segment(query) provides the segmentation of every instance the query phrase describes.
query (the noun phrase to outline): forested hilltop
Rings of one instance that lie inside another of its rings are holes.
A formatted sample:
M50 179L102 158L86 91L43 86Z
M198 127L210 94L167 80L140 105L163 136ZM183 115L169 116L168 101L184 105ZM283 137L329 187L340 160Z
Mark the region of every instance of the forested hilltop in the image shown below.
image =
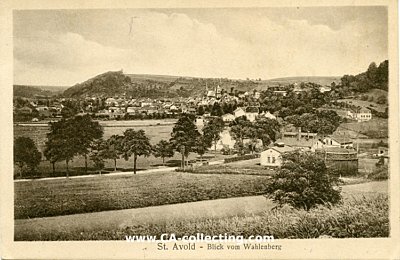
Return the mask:
M388 61L384 60L378 67L375 62L371 63L367 70L357 75L345 75L341 78L337 77L293 77L274 79L269 80L255 79L238 80L223 78L204 78L150 75L124 74L123 71L111 71L101 74L81 83L79 83L64 91L63 95L66 97L78 98L87 96L94 97L102 97L119 96L123 95L135 98L157 98L188 97L198 97L204 95L207 90L213 90L218 85L225 93L240 93L249 92L255 90L262 91L272 87L281 87L298 83L313 83L319 85L330 85L343 95L350 95L356 93L365 93L372 89L379 89L387 91L388 87Z
M341 85L346 88L350 91L361 93L367 92L372 89L379 89L383 90L388 91L388 60L384 60L386 61L382 61L378 67L375 62L371 63L366 71L354 76L355 75L344 75L341 79Z

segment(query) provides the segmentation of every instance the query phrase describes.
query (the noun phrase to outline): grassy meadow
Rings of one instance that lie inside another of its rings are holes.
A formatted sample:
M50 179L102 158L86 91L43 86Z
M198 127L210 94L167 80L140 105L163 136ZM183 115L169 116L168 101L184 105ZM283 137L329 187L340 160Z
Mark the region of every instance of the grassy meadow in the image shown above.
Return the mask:
M64 179L41 181L15 182L14 187L15 194L14 205L14 214L16 219L43 217L123 209L136 208L179 203L234 197L258 195L263 193L269 179L263 176L206 174L195 174L176 172L156 173L122 176L98 176L90 178Z
M214 165L206 165L186 170L188 172L196 174L229 174L254 175L271 176L276 172L273 169L260 165L260 160L258 157L257 159L253 159L234 162L224 164Z
M285 238L294 239L327 238L356 238L389 237L389 207L387 194L373 194L359 197L345 196L343 202L334 206L319 206L308 211L286 207L267 210L258 214L247 214L240 216L218 217L187 220L182 221L178 220L160 223L144 223L109 229L105 228L75 232L66 230L53 232L45 236L27 232L23 234L16 234L16 240L20 241L41 240L124 240L127 234L139 234L143 236L147 235L160 237L161 234L175 234L177 238L198 233L203 233L209 235L215 235L224 234L248 237L255 234L264 235L273 235L276 240Z

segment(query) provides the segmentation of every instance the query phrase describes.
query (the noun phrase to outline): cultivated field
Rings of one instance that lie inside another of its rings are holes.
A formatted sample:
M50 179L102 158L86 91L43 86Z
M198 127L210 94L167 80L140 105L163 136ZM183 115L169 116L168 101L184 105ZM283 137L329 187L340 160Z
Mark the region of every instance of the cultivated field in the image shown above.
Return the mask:
M14 183L15 195L15 219L63 215L121 209L136 208L178 203L234 197L258 195L263 193L268 181L268 177L261 176L208 174L195 174L175 172L158 173L124 176L101 176L90 178L19 182Z

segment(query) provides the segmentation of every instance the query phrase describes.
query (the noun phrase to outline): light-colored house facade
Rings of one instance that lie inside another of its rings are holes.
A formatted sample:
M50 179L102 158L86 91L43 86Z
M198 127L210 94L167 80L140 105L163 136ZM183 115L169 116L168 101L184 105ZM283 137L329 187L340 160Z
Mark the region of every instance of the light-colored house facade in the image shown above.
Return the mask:
M245 110L242 108L238 108L233 112L236 119L237 118L242 116L245 116L246 114Z
M274 146L260 153L260 165L264 166L279 167L282 165L282 154L288 152L294 151L295 149L289 146L277 147L279 146Z
M230 122L231 122L235 120L235 116L229 113L222 115L221 117L223 121L227 123Z
M221 150L224 148L234 149L235 141L231 135L229 131L229 129L224 129L220 134L220 138L217 143L216 146L216 150L220 151Z
M358 110L357 110L352 113L353 115L353 119L357 120L359 122L368 121L372 119L372 115L370 110L366 108L362 108Z
M329 137L325 137L322 141L322 147L318 147L316 148L331 147L348 148L352 148L354 147L353 143L349 138L337 137L327 136Z

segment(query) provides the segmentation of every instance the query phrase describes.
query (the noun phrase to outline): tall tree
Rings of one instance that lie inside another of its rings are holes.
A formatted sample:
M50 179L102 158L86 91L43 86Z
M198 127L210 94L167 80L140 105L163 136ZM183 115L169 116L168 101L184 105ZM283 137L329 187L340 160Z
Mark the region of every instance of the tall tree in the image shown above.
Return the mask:
M20 167L20 177L22 177L22 173L28 171L32 172L31 173L35 172L37 167L40 163L41 159L41 154L38 150L34 142L31 138L27 137L19 137L14 140L14 163Z
M274 119L264 118L266 119L261 119L256 121L254 125L256 129L257 135L258 138L262 140L263 146L265 149L271 142L275 142L278 137L280 130L280 125L278 121Z
M185 166L185 161L191 152L195 151L196 145L196 140L200 135L195 124L195 119L194 115L188 114L182 114L175 125L172 131L171 136L170 142L176 150L180 152L182 156L181 166L184 170Z
M214 102L214 103L211 110L211 116L218 116L218 117L223 115L224 112L219 102Z
M107 143L105 140L101 139L97 139L91 144L91 148L89 156L91 160L92 160L94 164L94 168L98 170L100 175L101 175L102 171L103 170L105 165L104 160L106 159L107 155Z
M123 136L117 135L112 135L111 137L106 140L106 147L105 158L108 159L112 159L114 162L114 171L117 171L117 159L119 159L122 154L121 148Z
M214 145L214 151L216 154L216 147L217 143L220 139L220 135L224 128L224 124L223 120L219 117L214 117L214 118L207 122L205 126L203 128L203 133L205 140L207 140Z
M174 151L172 146L168 141L164 140L160 140L153 148L153 155L158 158L162 158L163 165L165 165L165 158L168 158L173 156L174 155Z
M49 162L51 163L52 167L52 172L54 176L55 174L55 163L64 159L62 156L63 152L63 148L62 146L63 142L59 142L60 140L55 139L57 138L51 138L53 139L48 139L45 144L44 155Z
M152 151L152 147L148 138L145 133L144 130L140 130L136 131L132 129L127 129L124 133L123 138L121 144L121 149L124 159L127 160L133 155L134 163L134 175L136 172L137 158L140 156L149 156Z
M252 126L251 122L244 116L241 116L232 121L230 125L230 133L231 133L234 140L236 141L235 146L238 150L240 154L243 154L244 150L244 139L248 137L248 133Z
M200 155L201 161L203 161L203 157L204 155L211 146L211 142L203 135L201 135L197 138L196 153L198 153Z
M70 123L70 119L61 119L60 121L54 122L50 122L50 131L47 135L48 140L47 140L45 149L51 151L53 159L62 160L66 160L66 172L67 178L69 175L69 163L73 158L74 156L78 154L80 145L79 140L75 134L79 129L76 129L74 125Z
M102 138L103 134L103 129L99 122L92 120L91 116L87 114L82 116L77 116L67 121L71 124L73 128L75 128L74 134L74 138L77 139L78 146L77 147L77 153L84 156L85 160L85 172L87 172L87 157L90 151L90 147L95 140Z

